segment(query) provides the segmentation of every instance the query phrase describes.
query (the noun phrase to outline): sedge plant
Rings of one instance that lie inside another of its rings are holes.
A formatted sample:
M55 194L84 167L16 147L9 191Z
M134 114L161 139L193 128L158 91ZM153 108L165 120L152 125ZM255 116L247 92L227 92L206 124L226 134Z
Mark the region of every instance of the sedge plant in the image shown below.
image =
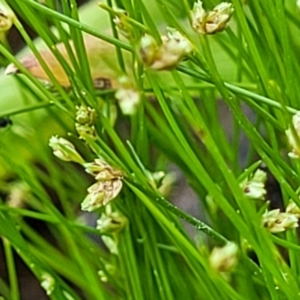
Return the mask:
M0 294L3 299L26 299L17 265L20 258L30 271L46 299L206 299L297 299L300 294L299 277L300 271L298 222L300 215L299 187L300 183L300 109L298 80L300 73L298 52L300 46L298 38L300 9L295 1L203 1L127 0L91 2L79 9L75 0L65 1L1 0L0 5L1 52L0 143L0 234L6 271L0 276ZM27 45L17 56L11 50L7 37L13 26ZM39 38L33 40L27 30L29 26Z

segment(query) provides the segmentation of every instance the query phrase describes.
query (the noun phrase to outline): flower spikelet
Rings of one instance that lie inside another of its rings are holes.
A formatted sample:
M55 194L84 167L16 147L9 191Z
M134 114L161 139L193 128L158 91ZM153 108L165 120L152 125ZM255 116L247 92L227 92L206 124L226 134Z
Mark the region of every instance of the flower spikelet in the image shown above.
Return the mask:
M283 232L289 229L297 228L298 226L298 220L297 216L291 213L284 212L280 212L279 208L273 210L267 211L263 214L262 219L262 224L268 231L272 233L276 233Z
M95 110L89 107L82 105L83 106L76 107L76 115L75 119L76 119L75 127L80 139L84 140L88 138L93 140L97 137L94 125L96 117L96 113Z
M203 1L199 1L194 4L193 10L191 12L192 26L195 31L200 34L213 34L224 30L226 27L234 11L233 7L231 3L223 2L216 6L212 11L207 12L203 9L202 2Z
M289 213L293 214L298 218L300 218L300 210L299 206L293 201L291 199L287 207L286 208L286 212Z
M114 168L102 159L98 158L93 161L93 162L84 164L86 172L90 174L95 177L96 181L97 182L87 189L88 194L81 204L81 209L84 211L89 211L89 212L106 205L110 202L117 197L121 190L123 185L122 181L123 175L122 171Z
M179 32L173 29L169 28L168 34L160 37L162 42L159 46L153 37L147 34L143 36L140 42L139 49L139 54L142 61L146 66L152 69L157 70L168 70L174 68L183 58L191 53L193 49L192 45L187 38L186 38Z
M256 171L251 179L247 179L243 181L240 185L245 195L250 198L255 199L264 199L267 192L265 187L265 183L267 178L267 173L259 169Z
M294 130L292 130L291 126L290 128L286 130L286 134L289 143L292 148L292 152L288 153L288 155L292 158L299 158L300 156L300 111L293 116L292 121L292 125L290 125L294 127Z
M84 160L77 151L72 143L65 139L61 137L56 136L52 136L49 141L49 145L53 150L53 154L59 158L64 161L71 161L76 162L80 164L84 164Z
M219 272L227 272L231 271L235 267L237 263L237 258L238 248L235 243L230 242L225 245L226 246L220 247L215 247L212 251L209 258L210 264L211 265L213 269L217 270Z
M99 181L94 184L88 188L88 194L81 204L81 210L86 211L90 212L95 210L96 209L106 205L110 202L117 197L121 190L123 185L121 180L117 179L118 180L100 181Z

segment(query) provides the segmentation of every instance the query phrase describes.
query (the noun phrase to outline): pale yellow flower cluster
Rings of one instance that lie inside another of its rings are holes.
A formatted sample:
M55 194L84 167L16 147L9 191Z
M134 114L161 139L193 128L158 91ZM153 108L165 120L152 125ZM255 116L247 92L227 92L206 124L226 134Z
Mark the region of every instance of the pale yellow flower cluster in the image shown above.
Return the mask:
M276 233L283 232L289 229L293 229L299 227L298 223L300 216L300 209L296 203L291 200L286 208L285 212L280 212L280 210L279 209L275 209L270 211L267 211L263 214L262 219L262 223L265 228L270 232L272 233Z
M74 147L74 145L67 140L60 137L54 136L49 140L49 145L53 150L54 155L62 160L67 161L72 161L80 164L85 168L86 172L94 176L96 181L93 185L88 188L88 194L81 204L81 210L89 212L106 205L111 201L117 197L121 190L123 185L122 181L123 175L121 171L114 168L102 159L96 159L92 162L85 162L84 160Z
M216 6L212 11L206 12L203 8L202 1L198 1L196 4L195 2L192 12L191 11L192 26L195 31L200 34L213 34L224 30L226 27L232 15L234 10L232 4L230 3L223 2Z
M287 154L292 158L299 159L300 155L300 112L297 112L292 118L292 123L290 127L286 130L286 135L289 143L292 148L292 151L289 153ZM292 125L293 127L293 128L291 127Z
M222 247L214 247L210 254L209 259L210 266L217 272L226 280L230 280L230 274L234 269L236 266L238 262L238 248L236 244L232 242L229 242Z
M85 168L86 172L94 176L96 180L95 184L88 188L88 194L82 203L81 208L84 211L92 211L100 207L107 205L111 201L117 197L121 190L123 185L122 181L123 175L121 171L114 168L104 161L100 159L95 159L94 162L88 163L84 163L83 165Z
M240 183L240 187L242 188L244 194L248 197L252 199L259 199L263 200L264 199L267 192L265 187L265 183L267 178L267 173L260 169L257 169L253 176L249 179L250 178L246 179Z
M89 139L93 140L97 137L95 129L94 124L96 118L96 114L95 110L89 107L82 105L78 107L76 107L75 127L80 139L84 140Z
M149 68L155 70L168 70L174 68L183 58L191 53L193 49L193 47L189 40L187 39L177 31L173 29L169 29L168 34L161 36L161 44L158 44L152 36L147 34L142 37L139 44L138 53L142 62Z

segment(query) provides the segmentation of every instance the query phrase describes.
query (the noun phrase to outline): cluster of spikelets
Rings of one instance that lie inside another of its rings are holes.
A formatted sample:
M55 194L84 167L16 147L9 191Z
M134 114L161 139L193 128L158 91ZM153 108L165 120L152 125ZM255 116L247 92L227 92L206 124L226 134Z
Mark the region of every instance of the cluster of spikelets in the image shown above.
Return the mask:
M95 183L87 189L88 194L81 204L81 210L90 212L101 207L105 206L105 212L98 221L98 228L103 232L113 224L119 224L117 227L120 228L120 224L125 224L124 218L118 212L113 212L108 204L117 197L121 190L123 185L122 180L124 176L122 171L113 167L101 158L97 158L92 162L86 162L81 156L70 142L63 138L54 136L50 140L50 144L56 156L65 161L72 161L81 164L87 173L91 174L95 179ZM192 43L178 31L173 29L168 29L167 35L162 35L159 40L148 34L142 36L136 48L138 56L145 67L158 71L169 70L177 66L180 61L192 53L193 49ZM202 2L198 1L191 12L192 27L198 34L212 34L221 31L226 28L227 24L230 19L233 12L232 4L226 3L216 6L211 12L205 12L202 6ZM139 94L129 78L124 76L119 79L120 87L116 92L115 96L118 100L122 111L126 114L131 114L135 112L139 102ZM96 139L97 137L94 125L96 115L94 110L84 105L77 109L75 126L80 139L90 142ZM132 28L126 12L118 10L114 11L115 16L114 21L119 30L130 41Z
M71 143L62 138L52 137L50 143L55 155L64 160L77 162L83 166L87 172L95 178L95 183L87 189L88 193L81 206L82 210L90 212L105 205L105 209L97 223L97 228L103 233L117 234L127 223L127 219L117 211L113 211L109 203L118 196L122 189L123 171L113 167L101 158L97 158L92 162L85 162ZM193 44L178 31L169 28L167 34L160 36L159 40L148 34L143 35L137 47L137 55L146 68L158 71L170 70L193 52ZM215 34L225 29L233 13L232 3L222 3L218 5L211 11L205 11L200 0L194 6L190 16L192 28L199 34ZM266 211L261 217L261 225L273 234L298 227L298 219L300 215L300 209L294 202L290 202L284 213L278 209ZM229 242L225 246L213 248L209 260L211 267L223 275L232 271L237 263L238 247L233 243ZM122 110L126 114L131 114L135 112L139 102L139 94L128 77L120 78L121 87L117 91L115 95L118 100ZM265 199L266 193L265 183L267 176L263 170L257 170L251 178L244 179L240 184L243 194L250 199ZM77 112L75 125L80 138L86 140L92 140L96 138L96 134L94 126L95 114L93 109L86 107L80 107ZM116 10L114 21L122 34L127 38L131 39L131 26L126 12ZM296 130L296 135L291 129L287 130L288 139L293 149L290 156L298 157L300 147L298 132L299 122L299 113L293 118L293 123ZM117 253L117 248L112 239L103 236L112 253Z
M261 217L262 222L262 226L272 233L277 233L281 232L298 227L298 222L300 215L300 210L296 203L291 200L287 207L285 212L281 212L280 209L267 210ZM252 178L244 179L240 184L244 195L251 199L258 200L265 200L266 195L267 193L265 185L266 184L267 176L266 172L259 169L250 177Z
M72 161L82 165L86 172L94 177L95 181L87 190L87 195L80 206L83 211L91 212L105 205L105 209L97 223L97 228L103 233L117 234L127 223L127 219L119 211L113 211L110 202L116 198L122 190L124 174L121 170L112 166L102 158L97 158L91 162L86 162L69 141L60 137L53 136L49 143L57 157L65 161ZM169 70L175 67L184 59L193 53L193 44L179 31L169 28L167 34L157 39L149 34L143 34L136 48L137 55L145 67L157 71ZM218 5L210 11L204 11L202 1L197 1L190 13L191 25L195 32L202 35L213 34L223 31L226 27L233 13L232 4L224 2ZM272 233L277 233L298 227L298 220L300 216L300 209L297 204L291 201L283 213L278 209L266 211L261 217L262 226ZM127 76L119 77L119 87L115 94L115 98L119 101L119 105L124 114L133 114L138 106L140 96L131 80ZM221 248L214 248L210 255L210 265L220 273L231 271L237 263L237 246L233 243L229 243ZM94 110L86 106L77 107L75 127L81 140L92 141L97 138L95 127L96 114ZM251 199L264 199L267 193L265 187L266 173L258 169L252 177L241 181L240 186L245 196ZM293 116L291 127L286 131L288 141L292 148L289 157L300 158L300 112ZM119 30L130 41L132 28L126 12L115 10L115 16L114 21ZM6 6L1 5L0 10L0 31L8 31L15 21L15 14ZM117 253L116 245L108 237L104 237L112 252Z
M122 188L122 181L123 175L122 171L113 167L101 158L97 158L92 162L86 162L74 147L74 145L64 138L53 136L50 140L49 144L52 149L55 156L65 161L72 161L81 164L87 173L92 175L95 179L95 183L88 188L88 194L82 203L81 207L83 211L92 211L100 207L104 206L117 197ZM75 127L81 139L91 141L95 140L97 137L94 125L96 115L94 110L86 106L82 106L77 108Z
M104 234L101 238L111 253L118 254L118 234L127 224L127 218L116 209L112 208L111 203L119 194L123 186L122 180L124 176L123 172L119 169L112 166L102 158L97 158L90 162L85 161L83 157L78 152L73 144L62 137L52 136L48 144L52 148L54 155L64 161L74 162L79 164L84 168L86 172L94 177L95 181L87 190L87 195L81 204L81 211L91 212L104 206L105 208L97 222L97 229ZM96 140L97 136L94 125L96 114L94 110L86 106L77 107L75 127L80 138L89 144Z

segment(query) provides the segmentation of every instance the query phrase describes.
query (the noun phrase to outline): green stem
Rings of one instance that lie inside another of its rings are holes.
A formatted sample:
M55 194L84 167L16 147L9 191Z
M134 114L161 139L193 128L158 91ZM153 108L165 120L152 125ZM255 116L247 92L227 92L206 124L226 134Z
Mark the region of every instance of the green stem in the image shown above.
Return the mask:
M66 16L46 7L46 6L40 4L34 1L30 0L17 0L23 2L35 8L36 10L41 12L51 17L54 17L61 21L66 23L80 30L90 34L115 45L128 51L132 51L132 50L131 46L121 41L104 34L102 34L97 30L96 30L92 27L83 24Z
M277 109L283 110L282 109L282 104L277 101L273 100L269 98L258 94L237 86L233 84L225 82L223 82L224 86L229 90L238 95L241 95L266 104ZM212 83L212 79L207 76L206 74L195 71L187 68L183 66L180 66L176 68L181 72L182 72L191 76L207 82ZM292 107L286 106L287 111L288 111L293 114L297 113L298 110Z
M256 132L243 115L235 99L230 94L226 88L218 72L208 44L207 38L204 35L201 39L204 54L210 68L210 73L214 81L222 96L231 109L241 125L244 128L245 132L251 136L256 135L261 139L260 135ZM259 225L257 218L254 213L253 209L245 210L247 208L251 208L247 204L240 201L242 199L236 199L243 210L243 213L250 223L252 233L251 236L251 240L252 245L262 261L266 254L265 252L274 248L270 240L266 238L266 234L262 230ZM265 270L271 273L280 283L282 289L291 300L296 295L298 289L294 280L292 280L291 284L288 288L282 275L283 270L274 269L274 265L276 258L272 252L273 251L269 251L269 261L265 260ZM257 150L261 157L265 157L265 154L258 145ZM233 175L228 171L228 176L225 178L229 181ZM285 268L286 272L291 272L286 267ZM255 235L259 240L254 241ZM269 165L267 160L266 163Z
M10 286L10 290L11 300L19 300L20 298L20 294L18 284L18 278L12 250L11 245L11 243L5 238L3 238L3 243L6 260L7 267L9 280Z

